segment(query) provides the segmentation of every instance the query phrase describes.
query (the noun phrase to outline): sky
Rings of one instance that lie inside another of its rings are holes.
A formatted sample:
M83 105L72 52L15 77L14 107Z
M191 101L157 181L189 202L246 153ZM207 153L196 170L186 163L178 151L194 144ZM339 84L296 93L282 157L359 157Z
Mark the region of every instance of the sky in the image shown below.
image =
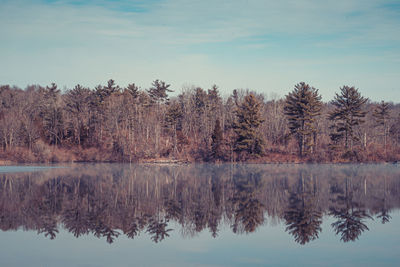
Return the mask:
M207 90L214 84L218 85L222 95L228 95L235 89L248 89L265 94L266 98L282 97L292 90L295 84L303 81L318 89L325 101L330 101L343 85L356 86L362 95L374 101L387 101L400 102L400 0L339 0L331 1L309 0L198 0L121 0L117 1L103 0L72 1L64 0L0 0L0 84L9 84L24 88L29 84L47 85L54 82L61 88L71 88L77 84L93 87L113 78L121 87L133 82L146 90L156 78L168 82L177 95L185 88L199 86Z

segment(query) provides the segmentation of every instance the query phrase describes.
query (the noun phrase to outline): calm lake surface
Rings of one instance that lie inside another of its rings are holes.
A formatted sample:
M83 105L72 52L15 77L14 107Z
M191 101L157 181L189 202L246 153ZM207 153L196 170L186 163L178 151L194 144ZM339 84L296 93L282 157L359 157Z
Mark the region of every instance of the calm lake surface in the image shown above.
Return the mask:
M0 266L266 266L311 266L400 266L400 165L215 165L199 164L174 166L114 164L76 164L61 168L9 167L0 167Z

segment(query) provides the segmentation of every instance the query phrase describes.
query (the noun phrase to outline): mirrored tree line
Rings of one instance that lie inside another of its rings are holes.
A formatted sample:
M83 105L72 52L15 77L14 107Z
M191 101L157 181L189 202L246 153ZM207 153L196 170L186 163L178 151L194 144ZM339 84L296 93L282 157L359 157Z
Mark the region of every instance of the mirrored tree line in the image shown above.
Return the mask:
M363 232L369 230L368 223L373 220L383 223L389 223L391 219L390 213L400 207L400 174L397 168L389 172L382 170L383 166L372 166L360 168L349 166L336 167L326 166L288 168L284 166L234 165L211 166L207 165L165 166L134 165L123 168L104 164L91 168L78 166L68 170L58 169L41 173L19 174L0 174L0 228L4 231L21 229L34 230L51 239L56 238L60 228L65 229L76 237L91 234L112 244L121 234L133 239L142 234L147 235L156 243L178 232L187 237L194 237L198 232L209 231L211 236L217 237L221 228L229 226L235 234L251 233L265 224L284 224L288 233L293 236L295 242L303 245L318 238L322 230L322 222L324 217L334 218L331 226L342 242L356 241Z
M386 102L376 103L361 95L359 89L349 86L342 86L332 101L324 103L317 89L303 82L294 85L294 89L282 98L266 96L250 90L234 89L231 94L223 97L215 84L208 89L188 85L179 92L164 81L156 80L147 88L142 89L133 82L122 88L111 79L104 85L88 88L78 84L73 88L61 90L54 83L48 86L30 85L23 89L6 85L0 86L0 158L21 162L66 162L77 161L102 162L107 161L130 162L166 158L192 162L207 161L241 161L263 159L270 162L305 161L398 161L400 157L400 105Z

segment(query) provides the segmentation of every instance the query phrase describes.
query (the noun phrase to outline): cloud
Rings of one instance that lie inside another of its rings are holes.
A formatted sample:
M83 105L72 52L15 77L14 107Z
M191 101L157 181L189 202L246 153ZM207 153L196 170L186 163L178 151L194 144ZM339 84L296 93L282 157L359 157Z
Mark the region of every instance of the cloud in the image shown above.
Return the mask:
M122 84L136 82L144 86L149 85L153 79L160 78L167 80L176 88L187 82L206 87L216 83L228 91L241 87L267 91L271 90L285 93L299 80L314 81L321 87L321 91L328 95L348 80L362 81L368 93L373 94L380 77L391 77L383 81L388 96L399 80L391 74L400 71L400 7L396 2L375 0L368 1L356 0L321 1L309 0L267 1L263 0L211 1L187 1L181 0L159 1L0 1L0 33L2 37L0 44L0 82L23 86L29 83L49 83L53 81L71 87L77 82L92 86L113 77Z
M305 0L291 1L257 1L253 0L223 1L195 1L173 0L171 1L155 1L150 4L141 1L128 5L129 1L91 1L87 2L77 1L50 1L54 4L33 3L28 2L16 4L9 2L2 7L3 22L12 30L17 29L19 34L27 34L36 32L41 28L47 35L61 33L65 30L81 33L95 33L99 35L112 36L124 38L151 38L166 44L184 44L233 41L237 39L269 34L304 35L335 35L340 34L342 38L349 39L354 38L354 32L358 36L375 36L381 40L399 40L399 35L390 34L398 31L399 18L393 14L393 10L380 7L381 1L366 1L355 0L327 2ZM133 12L131 6L139 6L147 12Z

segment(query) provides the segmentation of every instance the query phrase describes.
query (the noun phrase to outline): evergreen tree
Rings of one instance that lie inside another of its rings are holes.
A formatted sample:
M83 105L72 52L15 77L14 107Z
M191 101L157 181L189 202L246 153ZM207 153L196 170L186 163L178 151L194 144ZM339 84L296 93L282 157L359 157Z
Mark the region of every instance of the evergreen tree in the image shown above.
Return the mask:
M217 111L221 104L221 98L219 94L218 87L215 85L213 85L211 89L208 89L208 97L210 108L209 106L211 113L212 111L214 115L216 115L215 112Z
M224 156L222 148L223 144L223 132L220 123L219 119L216 119L215 124L214 130L212 135L211 152L211 159L214 160L223 160Z
M47 86L44 92L45 101L42 109L42 113L44 133L50 144L54 144L57 145L61 142L61 138L63 133L63 126L62 109L58 100L59 99L60 91L55 83L52 83L51 86Z
M363 118L365 117L366 113L363 109L364 105L368 99L361 96L361 95L355 87L344 86L339 90L341 90L340 94L336 93L335 99L331 103L335 108L329 115L329 119L334 122L331 127L332 131L330 135L332 141L337 144L340 141L344 139L345 147L347 150L350 146L350 150L353 151L353 142L358 140L358 139L354 132L356 127L364 122Z
M95 88L96 95L98 99L97 100L101 105L105 100L107 98L113 94L120 91L120 87L117 85L115 85L115 81L113 79L109 79L107 83L107 86L103 86L99 85Z
M169 104L168 108L165 115L165 122L167 130L168 130L172 131L173 135L173 150L175 156L177 152L177 142L178 144L177 135L177 131L182 129L181 128L181 120L183 115L182 111L181 106L178 102L174 102Z
M88 135L88 129L89 123L90 111L88 103L90 102L92 96L92 92L89 88L85 88L78 84L72 89L68 91L64 96L65 110L68 123L66 124L67 128L68 136L72 136L73 140L76 144L81 145L81 143Z
M163 103L169 104L169 99L167 94L168 92L172 92L173 91L169 89L170 85L165 83L164 81L155 80L152 84L152 88L151 86L147 91L149 96L151 100L151 104L155 104L155 110L156 122L154 132L154 150L157 155L159 152L160 139L161 135L161 130L160 123L162 123L164 114L163 113Z
M222 100L219 94L218 87L214 84L211 89L208 89L207 97L209 98L207 99L208 105L208 127L211 133L211 131L214 124L217 119L217 118L221 118L222 114L221 115L222 104ZM222 120L222 126L224 123L223 122ZM220 123L221 125L221 121L219 121Z
M251 156L259 156L263 154L264 146L264 140L257 131L259 127L263 121L260 114L261 104L256 98L253 93L249 93L251 94L246 95L242 103L237 107L236 114L237 120L234 125L234 130L236 134L235 151L239 153L244 152Z
M45 97L48 102L48 104L54 104L56 102L59 95L60 91L61 90L57 89L57 85L54 83L52 83L51 86L47 86L45 90Z
M139 96L140 90L139 92L139 87L134 84L136 83L131 83L133 84L129 84L125 90L131 95L133 99L137 99Z
M207 105L208 103L207 94L205 90L199 87L198 86L195 90L194 95L194 104L196 112L199 118L200 116L206 112Z
M120 91L120 87L117 85L116 85L114 80L113 79L109 79L111 80L108 80L107 84L108 85L103 88L106 95L109 96L112 94Z
M390 120L390 116L389 107L390 109L389 103L382 101L376 108L373 113L374 119L375 117L376 126L382 127L383 134L384 140L384 146L386 152L387 144L388 122L389 118Z
M173 92L174 91L169 89L170 85L171 84L167 84L163 81L161 81L157 79L152 83L152 87L147 90L147 91L153 102L157 103L161 103L169 101L167 93L169 92Z
M399 144L400 142L400 112L397 117L394 121L394 122L391 126L389 130L389 133L392 138Z
M299 155L302 156L310 152L313 152L316 140L316 135L317 131L315 121L316 116L320 115L321 107L322 106L321 97L318 93L318 90L302 82L295 86L294 90L287 95L284 110L289 122L289 127L291 134L296 136L299 148Z

